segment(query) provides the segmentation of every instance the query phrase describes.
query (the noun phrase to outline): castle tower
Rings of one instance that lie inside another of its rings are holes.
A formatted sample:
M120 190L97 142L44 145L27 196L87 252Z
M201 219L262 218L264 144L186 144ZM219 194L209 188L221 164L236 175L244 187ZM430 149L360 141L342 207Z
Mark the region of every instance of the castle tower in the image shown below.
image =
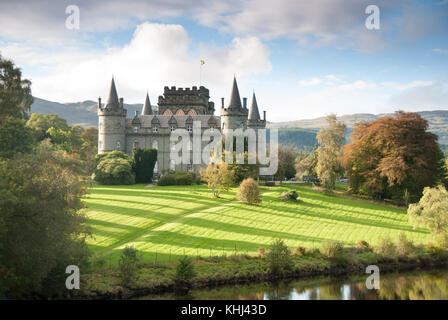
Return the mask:
M125 152L126 148L125 128L126 110L123 106L123 98L118 99L117 91L115 85L114 80L112 77L108 100L103 108L101 104L101 98L98 99L98 115L99 121L98 144L98 153L109 152L109 151L118 150Z
M257 102L256 98L255 93L253 93L252 102L249 113L247 123L247 127L250 128L257 129L261 129L265 128L266 123L265 119L261 120Z
M244 97L244 106L242 105L236 80L235 76L234 79L229 104L226 109L224 106L224 98L222 98L221 115L221 124L222 130L229 129L246 128L247 121L248 117L248 110L246 106L246 100Z
M153 114L152 109L150 102L148 93L147 92L146 98L142 111L142 115L151 115Z

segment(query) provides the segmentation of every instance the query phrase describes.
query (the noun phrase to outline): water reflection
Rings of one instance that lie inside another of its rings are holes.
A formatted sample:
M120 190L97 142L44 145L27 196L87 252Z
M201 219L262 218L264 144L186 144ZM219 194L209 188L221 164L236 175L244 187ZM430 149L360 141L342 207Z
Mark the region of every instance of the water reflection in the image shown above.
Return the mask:
M380 299L393 300L423 300L427 299L436 300L448 300L448 271L431 271L400 274L381 275L379 290L367 290L364 279L368 276L348 279L325 278L309 280L299 280L284 282L222 287L212 289L192 290L188 297L176 297L169 295L144 297L147 299L205 299L226 300L230 299L247 300L376 300Z

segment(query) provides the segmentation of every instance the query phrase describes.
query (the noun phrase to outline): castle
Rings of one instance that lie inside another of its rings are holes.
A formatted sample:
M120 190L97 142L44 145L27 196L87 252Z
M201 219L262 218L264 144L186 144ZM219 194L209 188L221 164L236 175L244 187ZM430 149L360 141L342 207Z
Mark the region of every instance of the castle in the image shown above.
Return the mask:
M165 170L190 170L199 171L201 165L184 164L176 165L170 159L170 133L179 128L185 129L192 134L193 122L200 121L202 131L207 129L214 130L234 129L243 128L263 129L266 125L266 112L261 120L256 98L254 92L250 109L247 108L247 98L243 98L242 104L236 80L234 79L228 106L224 108L224 98L221 98L221 117L214 116L215 108L214 103L210 101L209 90L203 86L188 88L165 87L163 95L158 97L158 109L152 107L147 93L141 114L136 111L133 118L126 118L127 111L124 107L123 98L118 99L114 79L112 79L108 98L106 104L102 105L101 98L98 98L98 116L99 120L98 153L119 150L131 155L134 148L153 148L158 150L158 159L154 170L156 174Z

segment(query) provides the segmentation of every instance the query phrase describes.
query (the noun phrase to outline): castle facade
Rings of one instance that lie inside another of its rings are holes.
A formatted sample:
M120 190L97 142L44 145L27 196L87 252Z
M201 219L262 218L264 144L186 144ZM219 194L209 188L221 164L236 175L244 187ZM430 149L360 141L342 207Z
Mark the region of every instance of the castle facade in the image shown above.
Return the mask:
M178 128L185 129L192 135L193 127L193 122L200 121L202 131L207 129L214 130L234 129L243 128L264 129L266 125L266 112L263 113L263 118L261 120L256 98L254 92L250 108L247 107L247 98L243 98L243 104L240 97L236 79L234 78L228 105L224 106L224 98L221 98L221 116L214 116L215 108L214 102L210 101L209 90L203 86L188 88L165 87L163 95L158 97L158 108L153 108L147 95L140 115L137 110L133 118L127 118L127 113L123 103L123 98L118 98L114 79L112 79L108 98L106 104L101 104L101 98L98 99L98 116L99 120L98 153L109 152L115 150L119 150L131 155L134 148L153 148L158 150L158 158L155 169L155 174L164 170L193 170L198 173L201 165L185 164L174 165L174 161L170 161L170 134ZM204 146L209 142L203 142Z

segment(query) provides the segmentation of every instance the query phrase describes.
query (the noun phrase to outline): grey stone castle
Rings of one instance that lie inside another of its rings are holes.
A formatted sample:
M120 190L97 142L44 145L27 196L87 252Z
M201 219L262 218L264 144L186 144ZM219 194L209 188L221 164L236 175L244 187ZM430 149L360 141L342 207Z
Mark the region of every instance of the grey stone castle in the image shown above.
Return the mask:
M186 129L191 135L194 121L200 121L202 130L216 130L246 128L260 129L266 126L266 112L261 120L256 99L254 92L250 109L247 108L247 98L243 98L242 104L236 80L234 77L229 103L227 107L224 106L224 98L221 98L221 117L214 116L215 108L214 103L210 101L209 90L203 86L188 88L165 87L163 96L159 96L157 110L151 105L148 93L140 115L137 110L133 118L126 118L126 111L123 104L123 98L118 98L114 80L112 79L108 98L106 104L102 105L100 97L98 101L99 134L98 139L98 153L119 150L131 155L133 149L138 147L143 148L153 148L158 150L158 158L155 169L155 173L165 170L190 170L199 171L200 165L175 165L170 159L170 133L177 128Z

